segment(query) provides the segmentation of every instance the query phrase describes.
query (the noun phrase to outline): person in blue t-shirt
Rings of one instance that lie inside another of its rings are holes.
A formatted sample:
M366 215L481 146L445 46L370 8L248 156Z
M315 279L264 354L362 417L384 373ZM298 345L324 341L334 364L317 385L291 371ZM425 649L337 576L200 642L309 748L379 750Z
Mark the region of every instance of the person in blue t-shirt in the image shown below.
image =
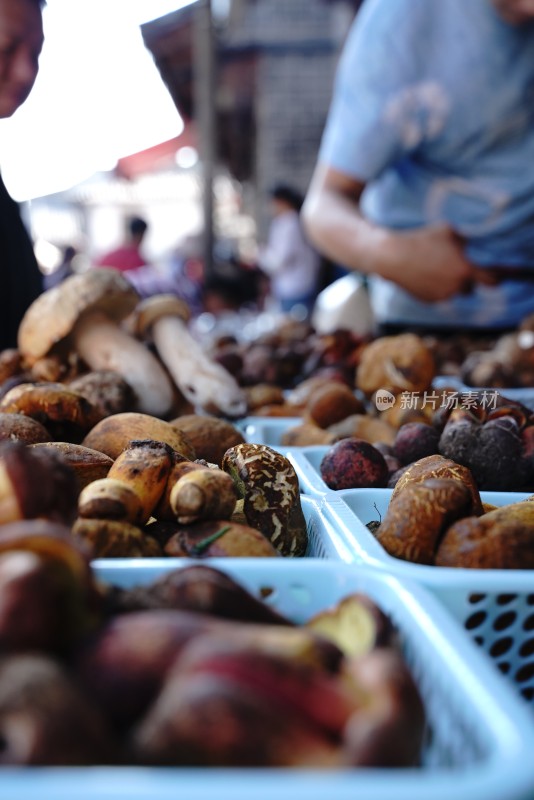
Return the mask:
M371 300L377 325L404 328L501 330L514 327L534 309L534 0L364 0L347 38L338 67L333 95L315 169L301 214L310 239L329 258L368 276Z

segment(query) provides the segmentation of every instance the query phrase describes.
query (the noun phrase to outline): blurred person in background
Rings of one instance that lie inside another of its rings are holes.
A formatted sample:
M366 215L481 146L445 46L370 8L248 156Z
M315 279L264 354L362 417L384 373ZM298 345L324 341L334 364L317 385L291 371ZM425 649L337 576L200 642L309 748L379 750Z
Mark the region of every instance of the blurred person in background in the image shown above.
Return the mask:
M43 289L42 278L35 255L32 242L21 215L19 206L10 196L0 176L0 266L1 274L0 309L0 350L10 347L16 347L18 327L26 310ZM38 74L39 58L44 42L42 11L46 0L0 0L0 118L10 118L29 96Z
M266 243L259 251L258 266L270 279L270 294L278 309L284 313L302 313L304 317L310 316L319 288L321 265L321 257L309 241L301 223L300 212L304 197L290 185L278 184L271 191L272 218Z
M124 275L137 291L141 298L147 298L157 294L173 294L187 303L192 315L198 314L202 309L202 295L203 265L193 246L184 243L176 247L166 259L158 266L146 263L140 266L124 271Z
M371 300L378 330L385 333L409 329L496 331L513 328L534 309L534 0L364 0L351 28L340 59L333 94L316 166L301 215L310 239L326 256L354 271L368 274Z
M147 221L139 216L133 216L126 221L126 239L123 245L104 254L95 261L93 266L113 268L121 271L143 299L158 294L173 294L187 302L192 313L197 313L196 305L201 301L195 297L193 286L186 273L186 260L180 257L178 251L174 254L166 268L159 268L149 262L142 252L142 246L149 229ZM200 287L197 293L200 299Z
M146 220L139 216L133 216L127 220L126 225L125 240L122 245L103 254L96 260L94 265L98 267L109 267L114 268L122 272L127 272L148 265L148 261L142 251L142 246L147 234L149 226Z

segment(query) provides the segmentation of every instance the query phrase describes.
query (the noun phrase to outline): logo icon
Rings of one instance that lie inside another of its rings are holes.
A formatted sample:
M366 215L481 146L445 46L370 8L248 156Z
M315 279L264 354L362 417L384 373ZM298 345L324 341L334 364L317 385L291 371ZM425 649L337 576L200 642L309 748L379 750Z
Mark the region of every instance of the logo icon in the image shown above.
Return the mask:
M384 411L392 407L395 403L395 397L392 393L387 390L383 389L378 389L375 395L375 404L378 411Z

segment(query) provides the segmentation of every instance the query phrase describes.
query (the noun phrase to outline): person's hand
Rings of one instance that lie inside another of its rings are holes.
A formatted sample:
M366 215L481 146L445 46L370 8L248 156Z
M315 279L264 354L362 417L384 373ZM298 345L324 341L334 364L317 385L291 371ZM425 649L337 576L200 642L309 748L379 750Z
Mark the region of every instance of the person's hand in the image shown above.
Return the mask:
M380 268L375 271L383 277L392 281L418 299L428 303L446 300L459 293L469 293L477 279L477 273L464 254L462 239L447 226L439 225L413 231L392 231L383 246Z
M465 257L465 241L448 226L443 224L408 230L393 230L375 223L361 214L360 201L366 184L319 162L312 179L302 213L302 218L309 238L318 250L335 262L364 274L376 274L395 283L413 296L425 302L436 302L446 300L455 295L469 293L477 283L495 284L495 277L481 269L476 269Z

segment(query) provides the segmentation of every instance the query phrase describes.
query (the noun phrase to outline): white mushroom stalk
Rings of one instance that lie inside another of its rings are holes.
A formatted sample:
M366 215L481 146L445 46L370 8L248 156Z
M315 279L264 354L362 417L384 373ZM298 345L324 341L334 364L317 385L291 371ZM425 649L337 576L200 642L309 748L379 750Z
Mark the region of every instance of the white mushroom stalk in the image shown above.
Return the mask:
M164 367L152 352L121 326L124 319L134 310L140 299L138 293L122 274L113 269L98 268L67 278L62 284L41 294L27 310L20 324L18 334L18 348L25 362L30 366L50 353L66 354L74 350L92 370L112 370L120 374L131 386L137 397L139 411L157 417L165 417L171 410L175 396L175 389Z
M243 392L231 374L221 365L209 358L199 343L192 337L183 321L179 317L164 316L153 324L152 334L154 343L159 356L167 368L173 379L184 395L195 408L204 409L217 408L223 413L231 417L238 417L246 412L246 400Z
M174 397L172 385L162 366L146 346L128 334L102 313L94 312L83 317L74 328L71 337L76 351L92 370L110 370L121 374L136 394L139 411L158 417L165 417L171 409Z
M187 316L187 308L176 297L169 295L157 295L141 302L135 312L137 332L141 335L149 333L159 355L179 389L194 407L200 410L217 410L230 417L242 416L246 411L247 405L244 392L235 379L223 366L209 358L202 346L191 335L184 320Z

